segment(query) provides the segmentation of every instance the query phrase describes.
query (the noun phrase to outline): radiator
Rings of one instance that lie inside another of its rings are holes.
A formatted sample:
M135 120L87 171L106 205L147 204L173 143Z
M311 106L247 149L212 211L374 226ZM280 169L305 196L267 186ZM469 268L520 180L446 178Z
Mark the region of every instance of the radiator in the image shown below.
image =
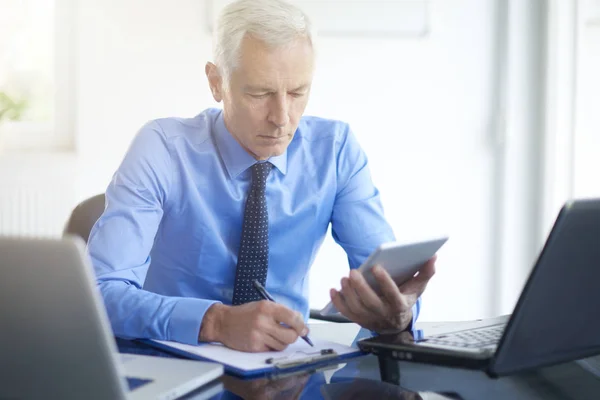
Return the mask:
M61 191L44 183L37 185L29 185L25 187L3 187L0 193L0 235L28 236L41 237L56 237L62 235L62 230L70 214L73 203L72 191Z
M74 163L72 157L38 157L14 158L0 157L0 235L39 237L59 237L76 202L75 194Z

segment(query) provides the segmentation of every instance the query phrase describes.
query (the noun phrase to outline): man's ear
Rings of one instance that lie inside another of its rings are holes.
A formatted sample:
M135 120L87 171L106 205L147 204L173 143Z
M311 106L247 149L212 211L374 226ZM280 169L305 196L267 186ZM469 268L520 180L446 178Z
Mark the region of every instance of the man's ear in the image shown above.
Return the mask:
M208 81L212 95L216 102L218 103L222 101L223 80L215 64L208 61L205 67L205 71Z

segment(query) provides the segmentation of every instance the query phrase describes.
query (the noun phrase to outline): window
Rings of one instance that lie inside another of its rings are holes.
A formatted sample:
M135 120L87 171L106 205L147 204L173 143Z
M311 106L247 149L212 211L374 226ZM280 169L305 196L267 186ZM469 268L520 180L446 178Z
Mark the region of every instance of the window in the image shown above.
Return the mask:
M575 197L600 197L600 163L598 155L600 151L600 115L597 110L600 103L600 50L600 2L589 0L580 3L579 18L577 72L577 85L575 137L575 154L573 192Z
M68 150L72 148L72 132L69 115L71 87L69 69L71 65L69 57L70 44L69 17L73 10L65 0L0 0L0 151L29 150Z

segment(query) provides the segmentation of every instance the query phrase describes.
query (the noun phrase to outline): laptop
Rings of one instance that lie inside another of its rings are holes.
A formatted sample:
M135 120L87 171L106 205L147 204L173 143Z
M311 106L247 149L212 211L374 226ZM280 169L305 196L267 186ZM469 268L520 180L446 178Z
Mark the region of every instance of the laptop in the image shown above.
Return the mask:
M0 398L15 399L45 398L72 399L174 399L207 385L211 389L220 384L216 381L223 373L223 367L215 363L118 353L106 313L93 277L92 268L82 240L74 237L59 239L33 239L0 237Z
M408 331L398 334L365 339L358 342L358 346L363 350L394 359L485 370L490 376L495 377L583 358L600 353L600 199L572 200L562 207L535 265L531 272L511 315L476 321L470 324L457 324L456 328L432 335L420 330Z

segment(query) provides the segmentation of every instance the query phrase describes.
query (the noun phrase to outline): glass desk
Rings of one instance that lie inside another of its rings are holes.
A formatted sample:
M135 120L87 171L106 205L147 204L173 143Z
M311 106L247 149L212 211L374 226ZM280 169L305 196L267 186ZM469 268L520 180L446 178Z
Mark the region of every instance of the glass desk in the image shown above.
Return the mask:
M313 399L369 399L376 400L399 399L483 399L487 400L502 399L542 399L546 400L563 399L600 399L600 361L593 359L589 362L572 362L499 379L492 379L480 371L451 368L416 363L381 360L372 355L366 355L341 364L329 365L315 371L308 371L289 376L283 375L244 380L230 376L223 376L220 382L208 388L203 388L183 398L186 399ZM349 344L369 334L354 324L328 322L310 324L311 336ZM174 356L138 342L117 339L119 350L124 353L144 354L165 357Z

